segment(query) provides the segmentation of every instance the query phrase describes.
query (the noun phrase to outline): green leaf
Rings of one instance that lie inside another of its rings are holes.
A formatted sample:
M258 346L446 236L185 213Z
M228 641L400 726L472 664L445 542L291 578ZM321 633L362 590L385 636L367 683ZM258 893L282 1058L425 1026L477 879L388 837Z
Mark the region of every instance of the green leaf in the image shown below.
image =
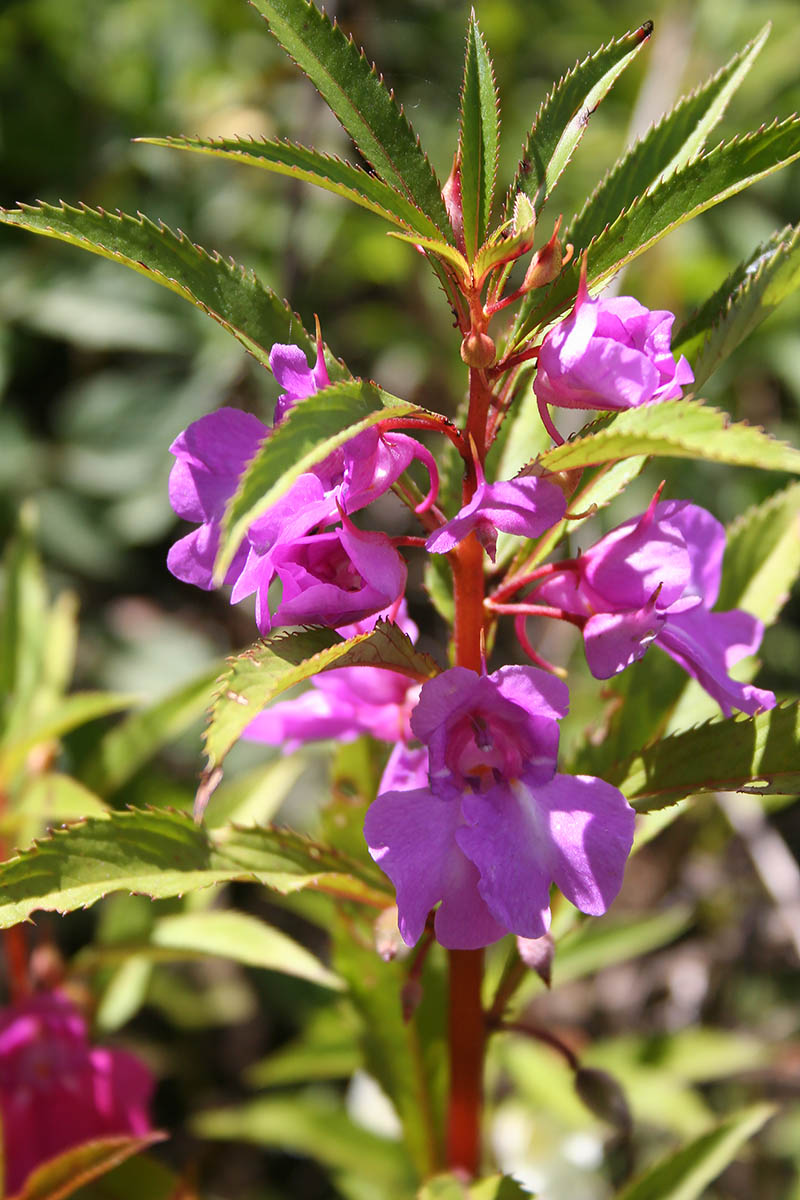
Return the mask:
M584 921L557 943L553 969L553 988L588 976L611 965L631 960L669 944L686 931L693 918L693 912L689 906L677 904L667 909L642 916L619 918L605 918L598 921Z
M625 762L609 768L605 776L623 791L637 811L646 812L665 807L689 795L712 791L742 791L757 795L793 793L800 785L800 708L793 703L750 717L740 715L727 720L713 720L693 729L667 737L635 754Z
M286 493L299 476L322 461L335 450L362 431L390 418L421 415L424 410L387 394L374 384L361 380L350 380L325 387L296 405L266 439L244 473L226 511L216 571L223 578L250 524Z
M461 252L440 237L436 238L421 237L417 234L405 233L393 230L387 235L396 239L424 249L429 255L433 255L451 265L463 281L468 282L470 278L469 265Z
M790 227L777 247L751 260L742 279L738 279L741 267L726 281L724 297L719 297L719 306L716 311L704 307L704 319L713 321L692 362L695 378L695 390L700 388L719 366L754 329L774 311L783 300L800 286L800 229Z
M307 887L382 906L393 893L381 873L371 864L358 862L288 831L261 828L250 830L220 830L212 837L186 814L138 809L112 813L106 818L92 818L53 834L0 866L0 929L27 919L36 910L67 912L92 904L112 892L125 891L157 899L177 896L218 883L239 880L255 880L284 894Z
M98 718L131 707L137 698L129 694L94 692L75 693L59 701L41 716L33 720L23 729L0 745L0 778L9 776L22 765L28 752L35 746L44 742L58 739L70 731Z
M461 97L459 151L461 193L464 239L470 261L488 234L495 188L499 151L499 101L491 59L473 9L469 21L463 83Z
M155 923L150 938L152 946L226 958L245 965L281 972L336 990L341 990L344 985L340 979L300 944L256 917L232 910L212 910L203 912L187 912L162 918Z
M742 423L731 424L728 415L697 400L679 399L652 406L643 406L621 412L597 432L575 438L543 454L539 460L548 470L555 471L598 464L636 455L650 455L695 459L800 473L800 451L770 437L761 429Z
M106 806L101 799L72 777L56 772L42 772L28 775L16 796L13 810L6 815L2 825L4 841L15 846L26 846L49 827L88 816L102 815L106 810Z
M306 0L253 0L255 6L268 22L274 36L318 90L365 158L384 181L405 196L428 216L440 232L452 239L452 233L441 194L441 186L409 123L380 76L363 53L327 16Z
M638 29L603 47L577 65L562 78L540 107L529 135L517 173L509 193L505 215L509 217L514 198L521 189L530 198L538 215L583 136L592 114L624 70L633 60L652 32L653 26L649 20Z
M12 735L15 728L27 724L44 668L43 641L48 616L47 593L41 564L35 545L35 512L31 505L26 505L21 511L18 530L7 546L4 556L2 607L0 611L0 733L4 739Z
M82 772L83 779L87 786L101 796L108 796L119 788L163 746L176 738L193 722L201 717L208 707L213 687L223 668L223 664L219 662L152 705L132 713L107 733L94 749Z
M314 629L296 633L274 635L231 661L228 671L222 676L218 693L213 703L205 740L210 770L216 769L245 728L270 701L291 687L324 670L346 666L380 666L407 674L413 679L422 680L432 677L439 670L433 659L415 649L409 638L395 625L381 620L371 632L346 640L330 629Z
M327 1079L344 1079L350 1077L363 1063L357 1044L357 1023L349 1008L344 1006L328 1006L315 1012L300 1036L247 1069L246 1078L248 1085L254 1088L260 1088Z
M157 1142L164 1140L165 1134L155 1132L137 1137L128 1136L106 1137L86 1142L61 1154L38 1167L28 1176L22 1189L7 1200L64 1200L75 1193L77 1189L102 1176L129 1158Z
M699 1200L710 1183L725 1169L748 1139L758 1132L775 1111L774 1106L767 1104L758 1104L726 1118L711 1130L661 1161L618 1194L617 1200Z
M525 1200L531 1194L525 1190L510 1176L493 1175L469 1186L461 1177L448 1174L436 1176L428 1181L418 1194L418 1200Z
M788 599L789 589L800 573L800 537L798 533L798 519L800 515L800 482L776 493L760 505L754 506L739 516L727 530L727 541L720 593L714 608L723 611L733 608L742 608L756 616L767 625L774 621Z
M181 231L176 234L161 222L157 225L143 215L111 214L82 205L77 208L62 204L56 207L47 204L23 205L13 210L0 209L0 223L17 226L79 247L129 267L173 291L212 317L237 339L259 362L268 367L269 351L274 343L295 343L312 357L316 346L297 316L251 272L192 243Z
M588 255L588 281L592 292L596 292L622 268L673 230L708 209L794 161L800 154L800 118L791 117L719 146L671 175L633 203L590 244ZM575 259L548 289L541 289L522 305L511 341L512 349L538 327L552 323L572 306L578 287L580 260Z
M377 1135L352 1122L335 1100L310 1096L264 1097L236 1106L202 1112L192 1120L192 1128L201 1138L220 1139L250 1143L308 1157L335 1171L353 1171L361 1178L382 1185L385 1195L405 1200L413 1187L414 1177L402 1146Z
M145 1196L149 1200L199 1200L188 1185L182 1185L178 1177L150 1156L138 1154L102 1177L102 1184L86 1186L75 1193L75 1200L142 1200Z
M577 249L583 249L643 193L675 171L684 167L702 150L709 134L722 117L731 98L744 79L768 36L770 23L702 87L684 98L625 153L589 197L579 215L574 218L563 238L565 243L572 242Z
M285 140L233 138L168 137L164 138L136 138L138 142L201 153L256 167L311 183L349 200L399 226L427 237L439 238L440 232L435 223L403 194L372 174L337 157Z

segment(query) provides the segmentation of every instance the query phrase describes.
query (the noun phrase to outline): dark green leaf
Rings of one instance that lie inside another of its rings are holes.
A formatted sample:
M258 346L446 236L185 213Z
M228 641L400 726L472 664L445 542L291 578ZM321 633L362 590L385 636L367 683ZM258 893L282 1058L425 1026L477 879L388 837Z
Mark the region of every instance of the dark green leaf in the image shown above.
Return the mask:
M102 1177L102 1183L81 1188L75 1195L75 1200L145 1200L189 1200L199 1200L188 1184L183 1184L172 1172L149 1156L138 1154Z
M433 659L415 649L409 638L395 625L381 620L371 632L346 640L331 629L314 629L296 633L278 634L256 645L231 661L228 671L221 677L219 689L213 703L205 739L210 769L216 769L244 729L269 702L289 688L327 669L349 666L379 666L404 673L417 680L432 677L439 670Z
M493 202L499 152L499 103L491 59L473 9L469 22L463 83L461 97L459 156L464 239L470 261L487 235Z
M142 215L113 214L82 207L40 205L23 205L14 210L0 210L0 221L72 244L129 267L173 291L215 319L266 367L270 349L275 342L298 344L311 358L316 346L298 318L275 294L257 279L254 274L192 243L181 231L176 234L160 222L158 226Z
M564 236L564 242L572 242L578 250L584 248L629 205L660 180L683 167L702 151L709 133L722 117L732 96L740 85L766 40L770 27L768 23L754 40L750 42L704 85L681 101L626 152L587 200L579 215L573 220Z
M420 415L422 410L383 391L375 385L361 380L350 380L329 386L295 405L264 442L244 473L226 511L216 569L223 578L250 524L286 493L299 475L307 471L360 432L387 419Z
M748 264L743 278L731 287L732 281L742 272L740 267L724 285L726 292L716 312L704 307L704 318L710 321L705 338L692 358L696 389L700 388L717 368L756 327L772 313L785 298L800 286L800 230L789 228L785 237L771 252L760 255Z
M662 1160L618 1194L617 1200L700 1200L709 1184L727 1167L747 1140L757 1132L775 1112L774 1107L768 1104L759 1104L728 1117L716 1127Z
M680 225L795 160L800 154L800 118L790 117L718 147L675 172L633 203L590 244L588 256L588 279L591 291L596 292L624 266ZM512 341L516 345L536 328L553 322L572 306L577 292L580 262L576 259L549 288L536 294L522 307Z
M252 0L267 21L274 36L319 91L365 158L385 182L402 193L431 219L440 232L452 239L452 232L441 195L441 186L409 123L380 76L363 53L327 16L306 0Z
M131 810L112 813L106 818L92 818L53 834L0 866L0 929L16 924L37 910L68 912L94 903L106 895L120 890L157 898L173 897L217 883L250 878L285 894L308 886L374 904L386 904L390 889L378 869L317 845L289 831L267 829L215 831L213 838L187 815L167 811Z
M424 236L438 239L440 232L435 223L403 194L374 175L337 157L295 143L282 140L231 138L205 139L194 137L169 137L165 138L140 138L135 140L150 144L202 153L257 167L311 183L360 205L393 223Z
M598 464L636 455L652 454L667 457L691 458L800 473L800 451L769 437L763 430L743 423L731 424L727 414L692 399L679 399L656 405L633 408L620 413L598 432L576 437L542 455L539 462L553 471Z
M797 705L787 704L752 717L742 716L708 722L696 728L666 738L632 756L629 760L608 769L606 777L620 788L639 812L646 812L663 808L689 795L711 791L744 791L757 795L792 793L800 787L800 710Z
M510 216L510 208L518 191L522 190L529 196L538 214L552 191L584 133L592 114L623 71L631 62L652 33L652 22L647 22L639 29L596 51L566 74L541 105L528 138L506 206L506 217Z

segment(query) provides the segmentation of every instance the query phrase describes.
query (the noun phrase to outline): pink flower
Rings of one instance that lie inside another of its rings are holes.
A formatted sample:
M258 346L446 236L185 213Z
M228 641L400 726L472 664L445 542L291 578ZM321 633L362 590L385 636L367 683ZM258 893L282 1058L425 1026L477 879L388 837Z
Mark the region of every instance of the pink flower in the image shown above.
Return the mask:
M594 915L605 912L620 888L633 836L634 814L621 792L598 778L557 774L558 720L566 714L569 696L563 681L535 668L509 665L485 677L456 666L424 684L410 726L423 745L421 749L397 748L391 757L376 798L367 813L364 829L370 853L396 886L400 933L408 945L420 937L431 909L438 904L434 925L437 940L450 949L470 949L489 944L510 931L527 938L541 937L549 927L549 890L553 881L580 910Z
M540 404L582 409L619 410L681 397L683 387L693 382L694 376L686 359L682 356L676 363L669 344L675 315L666 310L650 311L629 295L593 300L588 295L584 267L573 312L548 333L540 349L534 391Z
M652 642L658 645L699 682L718 703L726 717L735 708L750 714L775 706L774 693L732 679L727 672L737 661L758 649L763 632L761 622L745 611L711 612L719 592L725 543L725 529L709 512L686 501L658 502L657 496L644 514L621 524L574 561L539 585L532 598L584 618L583 631L588 667L597 678L609 678L643 657Z
M0 1099L7 1194L17 1193L32 1170L70 1148L96 1138L121 1134L143 1135L151 1130L148 1109L154 1084L148 1069L128 1052L89 1046L84 1020L62 994L53 992L39 994L0 1010Z

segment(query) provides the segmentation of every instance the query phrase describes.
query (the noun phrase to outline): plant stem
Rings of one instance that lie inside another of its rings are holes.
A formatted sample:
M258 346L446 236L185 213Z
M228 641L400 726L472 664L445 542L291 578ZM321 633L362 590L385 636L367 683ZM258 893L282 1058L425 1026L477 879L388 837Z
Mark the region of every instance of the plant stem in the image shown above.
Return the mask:
M448 1167L463 1171L473 1178L478 1172L480 1161L483 1062L485 1042L485 1025L481 999L481 986L483 967L483 950L450 950L449 955L449 995L448 1018L450 1061L450 1089L447 1143Z

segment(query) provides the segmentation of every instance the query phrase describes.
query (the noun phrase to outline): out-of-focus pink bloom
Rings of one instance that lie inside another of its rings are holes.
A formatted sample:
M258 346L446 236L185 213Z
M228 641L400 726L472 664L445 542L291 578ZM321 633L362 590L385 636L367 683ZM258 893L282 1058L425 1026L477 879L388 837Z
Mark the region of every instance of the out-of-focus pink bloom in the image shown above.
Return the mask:
M563 681L535 668L509 665L485 677L456 666L424 684L410 724L423 748L396 748L363 826L370 853L396 886L400 933L408 945L419 939L431 909L438 904L434 926L437 939L447 948L468 949L486 945L510 931L527 938L541 937L549 927L549 890L553 881L580 910L592 914L604 913L618 892L632 841L634 813L619 790L597 778L556 774L558 720L566 714L569 696Z
M83 1019L63 995L53 992L39 994L0 1010L0 1100L7 1194L17 1193L32 1170L74 1146L101 1137L126 1134L143 1135L151 1130L148 1109L154 1085L150 1072L136 1057L122 1050L91 1047Z
M312 678L310 688L299 697L273 704L254 719L243 733L244 738L282 747L287 754L308 742L332 738L342 742L349 742L364 734L392 743L406 743L411 739L410 716L419 695L419 685L402 673L378 667L360 666L329 670ZM394 620L414 641L418 633L416 625L408 618L404 599L394 612L391 608L356 624L339 628L339 633L348 638L371 631L379 618Z
M598 678L609 678L644 656L651 642L659 646L693 676L717 702L727 717L734 707L749 714L775 706L774 693L732 680L728 672L737 661L757 650L764 630L760 622L745 611L711 612L719 592L725 543L725 529L709 512L687 501L654 501L642 516L626 521L537 588L533 599L585 618L583 629L587 661L592 672Z
M677 364L669 344L675 315L665 310L650 311L630 296L591 300L583 272L575 305L571 315L550 330L540 348L534 391L541 404L581 409L619 410L681 397L683 387L693 382L694 376L686 359L682 355Z
M543 478L534 476L519 476L512 480L487 483L480 463L476 461L477 486L471 500L455 516L433 532L426 541L426 548L430 553L445 554L474 531L493 562L496 554L497 531L502 531L528 538L538 537L562 518L567 508L563 491Z

